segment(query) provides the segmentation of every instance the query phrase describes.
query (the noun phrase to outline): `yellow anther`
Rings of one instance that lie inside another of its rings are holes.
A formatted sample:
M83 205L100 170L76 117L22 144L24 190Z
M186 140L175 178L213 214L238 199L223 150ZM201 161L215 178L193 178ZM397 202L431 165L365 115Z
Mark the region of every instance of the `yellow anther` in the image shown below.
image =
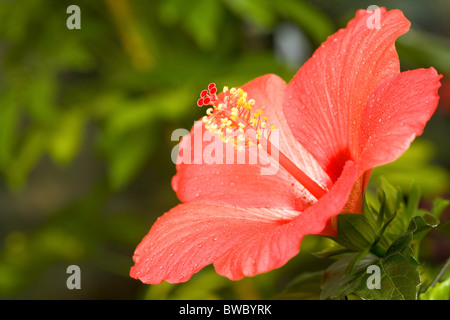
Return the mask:
M242 151L247 147L255 145L261 149L262 137L271 134L266 131L269 126L269 118L263 115L263 110L251 111L253 107L256 103L254 99L247 100L248 95L242 88L233 88L229 89L225 86L223 89L224 95L220 97L215 96L211 104L212 107L206 110L207 115L202 118L205 128L213 134L217 135L220 140L224 143L231 143L237 150ZM269 130L276 128L271 125Z

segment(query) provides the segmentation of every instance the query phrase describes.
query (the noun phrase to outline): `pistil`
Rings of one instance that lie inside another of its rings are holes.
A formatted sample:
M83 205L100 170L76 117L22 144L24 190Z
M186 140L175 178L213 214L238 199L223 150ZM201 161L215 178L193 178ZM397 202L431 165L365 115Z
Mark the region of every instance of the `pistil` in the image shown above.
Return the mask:
M320 199L327 191L313 180L292 162L289 158L270 142L270 132L276 128L269 123L269 119L263 116L263 111L259 110L253 114L253 108L256 103L253 99L247 100L247 93L240 89L224 87L223 93L220 97L216 94L217 90L215 84L211 83L208 87L208 90L203 90L200 95L202 97L197 101L198 106L209 105L213 107L207 109L207 115L202 118L206 129L213 134L217 134L220 139L225 143L232 143L237 151L243 151L247 148L254 146L264 150L267 154L273 158L317 199Z

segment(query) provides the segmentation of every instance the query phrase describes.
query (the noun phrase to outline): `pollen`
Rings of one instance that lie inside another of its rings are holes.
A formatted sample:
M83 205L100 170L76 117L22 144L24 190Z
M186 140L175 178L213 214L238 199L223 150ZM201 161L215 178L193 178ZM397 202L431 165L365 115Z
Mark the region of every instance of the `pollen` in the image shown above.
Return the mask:
M237 151L242 151L251 146L256 146L262 149L261 139L268 139L271 131L276 127L270 124L268 117L263 116L263 110L259 109L254 110L257 103L254 99L248 99L248 93L241 88L234 88L223 87L222 93L217 94L217 89L215 84L211 83L206 90L202 91L197 102L198 106L209 106L204 117L202 119L206 129L213 134L218 135L219 139L225 143L231 143Z

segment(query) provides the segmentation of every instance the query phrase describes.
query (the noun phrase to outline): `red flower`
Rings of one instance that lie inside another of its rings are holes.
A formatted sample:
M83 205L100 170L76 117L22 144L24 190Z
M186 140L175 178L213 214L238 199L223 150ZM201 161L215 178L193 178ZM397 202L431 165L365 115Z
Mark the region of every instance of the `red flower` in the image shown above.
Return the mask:
M177 173L173 180L173 187L182 203L159 218L135 251L131 276L149 284L157 284L165 280L169 282L184 282L206 265L213 263L218 273L233 280L265 272L281 266L298 253L301 240L305 235L332 232L329 223L331 218L344 211L358 209L372 167L393 161L399 157L422 130L436 108L438 101L439 76L433 68L401 72L394 44L396 38L408 30L409 22L400 11L380 9L380 28L371 28L367 21L370 13L361 9L346 27L329 38L301 68L288 85L276 75L265 75L250 82L241 88L217 95L215 86L211 85L201 95L198 105L211 104L204 122L197 122L189 135L183 138L180 146L184 153L177 165ZM219 139L204 143L195 138L197 132L201 138L207 129L226 141L225 130L238 134L231 142L237 149L241 149L237 142L242 141L246 160L259 149L248 145L255 144L272 154L278 147L280 168L275 175L262 175L263 162L248 164L226 164L225 154L220 158L224 164L206 163L199 156L216 149ZM279 129L279 143L270 143L270 124ZM248 111L257 106L262 110L253 115Z

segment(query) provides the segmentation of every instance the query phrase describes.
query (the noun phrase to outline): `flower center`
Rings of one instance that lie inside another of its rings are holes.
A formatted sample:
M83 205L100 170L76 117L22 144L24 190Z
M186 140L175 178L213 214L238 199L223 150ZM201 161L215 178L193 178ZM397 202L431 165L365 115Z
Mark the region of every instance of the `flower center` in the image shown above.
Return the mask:
M217 135L222 142L226 143L230 143L239 151L243 151L249 147L256 146L260 149L262 149L269 155L276 158L279 164L284 168L312 194L317 200L327 192L300 169L285 155L270 142L270 135L275 126L271 125L268 118L264 116L262 110L253 111L256 101L252 99L247 100L247 93L240 88L230 88L224 87L223 91L223 95L217 95L217 89L214 83L210 83L207 90L203 90L197 103L199 107L206 105L212 106L206 110L207 115L202 118L205 128L213 134Z

